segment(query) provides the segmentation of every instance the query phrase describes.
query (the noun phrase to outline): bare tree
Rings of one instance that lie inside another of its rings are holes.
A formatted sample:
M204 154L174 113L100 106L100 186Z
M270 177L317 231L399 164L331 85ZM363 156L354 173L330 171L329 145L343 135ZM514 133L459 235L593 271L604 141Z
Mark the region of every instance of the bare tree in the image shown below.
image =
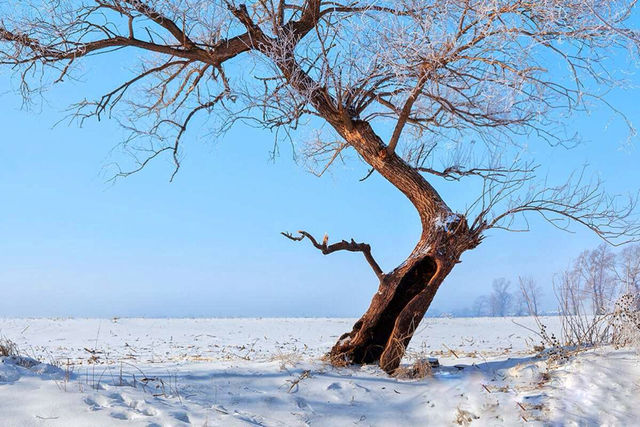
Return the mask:
M606 244L601 244L596 249L584 251L576 260L575 269L581 277L583 282L583 291L588 295L592 302L592 308L596 314L604 314L609 305L613 302L614 294L616 290L615 263L615 255Z
M519 298L523 301L528 313L534 316L538 316L540 312L539 306L541 297L543 292L541 288L532 277L526 277L520 276L518 279L521 293Z
M566 117L604 99L606 92L625 81L606 59L617 52L637 57L640 36L630 25L635 2L615 0L530 1L408 0L386 1L258 0L245 3L225 0L0 0L0 64L13 68L26 101L51 85L72 79L85 58L124 49L140 56L138 70L102 98L78 102L74 116L80 120L115 116L130 133L122 145L137 163L117 170L114 179L138 171L154 159L167 155L179 170L182 139L202 114L211 116L214 135L242 121L258 124L274 131L276 142L298 138L297 129L314 125L319 131L303 148L309 166L320 176L350 149L370 168L366 176L377 172L407 197L419 215L423 230L414 249L400 266L386 273L374 260L369 246L352 240L329 244L327 237L320 242L309 233L285 234L295 240L307 239L324 254L345 250L362 252L380 283L368 310L331 350L332 359L340 363L377 363L388 372L393 372L440 285L465 251L475 248L489 229L527 230L526 214L538 214L562 230L576 221L610 242L623 242L640 234L633 212L635 201L608 196L584 171L573 174L563 183L553 184L537 178L537 163L523 141L544 141L562 148L576 143ZM453 212L433 186L434 180L462 181L481 180L482 190L463 212Z
M503 317L509 314L509 312L513 299L509 290L510 286L510 282L504 278L498 278L493 281L492 286L492 292L490 295L489 300L490 314L495 317L498 316Z
M489 304L489 298L485 295L481 295L475 299L472 308L472 312L475 317L482 317L490 315Z
M513 315L516 316L524 316L528 314L528 308L526 298L521 294L515 294L514 296L513 311Z
M624 288L623 291L626 293L630 293L640 295L640 245L635 244L624 248L619 255L616 270L617 277Z
M554 277L553 282L556 298L560 306L560 312L565 313L568 315L577 315L583 305L582 301L585 296L582 289L582 283L580 275L575 268L568 268Z

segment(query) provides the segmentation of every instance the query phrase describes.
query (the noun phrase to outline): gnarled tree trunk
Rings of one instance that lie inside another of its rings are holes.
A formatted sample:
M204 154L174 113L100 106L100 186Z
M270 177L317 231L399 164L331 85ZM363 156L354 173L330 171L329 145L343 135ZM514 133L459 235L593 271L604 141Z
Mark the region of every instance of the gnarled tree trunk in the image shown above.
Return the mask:
M389 151L367 122L355 121L349 129L334 126L369 164L392 184L405 194L418 211L423 230L420 240L406 261L391 272L380 276L380 285L367 311L355 324L352 331L342 335L330 352L330 358L334 364L353 363L358 364L379 362L382 369L392 374L399 365L406 348L442 282L458 261L463 252L478 245L481 239L479 234L470 230L465 217L451 211L436 191L415 168L410 167L399 156Z
M330 358L333 363L338 365L346 363L351 364L379 363L380 367L388 373L392 374L398 366L413 335L443 281L457 262L464 246L460 246L460 240L467 242L465 218L457 217L459 221L448 224L454 229L434 229L431 236L425 235L405 262L390 273L384 275L367 311L354 325L352 331L342 335L330 352Z

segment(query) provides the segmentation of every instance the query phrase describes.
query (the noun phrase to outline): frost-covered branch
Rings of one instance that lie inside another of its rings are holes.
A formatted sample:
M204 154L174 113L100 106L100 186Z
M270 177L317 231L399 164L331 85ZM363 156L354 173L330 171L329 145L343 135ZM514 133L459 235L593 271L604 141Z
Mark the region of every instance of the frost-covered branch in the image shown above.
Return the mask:
M81 122L89 118L115 117L128 133L121 148L133 158L134 167L117 169L116 177L130 175L166 153L179 168L181 141L191 129L205 128L206 136L219 136L237 123L250 123L273 131L276 154L280 141L290 141L320 176L341 159L345 150L353 148L372 171L379 171L420 207L421 217L435 215L443 201L426 179L430 175L454 182L471 175L484 180L483 193L473 205L481 211L472 229L509 228L515 215L536 211L564 229L560 216L582 223L608 240L636 233L629 203L620 209L616 197L596 197L590 186L578 190L552 184L530 190L535 160L527 150L522 141L570 147L578 140L566 118L599 104L609 109L635 135L633 123L606 98L611 89L627 85L623 71L610 66L610 56L620 54L634 61L639 57L640 33L633 18L637 2L624 0L532 1L473 2L456 0L342 1L306 0L281 1L181 0L0 0L0 65L13 69L25 102L50 87L75 77L77 68L91 56L125 50L135 53L133 74L97 100L80 100L71 113ZM298 131L304 123L320 129L314 139ZM449 161L449 153L461 149L465 154L463 161ZM503 214L494 215L498 204L511 201ZM399 171L407 178L392 180ZM495 162L494 153L506 153ZM413 196L420 191L429 196Z
M486 230L493 228L503 229L511 231L527 231L529 226L525 216L530 213L537 214L557 228L567 231L573 222L586 227L611 244L619 245L640 239L640 223L636 214L637 197L610 196L604 189L600 180L586 178L586 168L579 173L572 174L564 184L550 187L546 182L536 185L530 176L524 176L519 179L515 179L501 187L495 192L489 191L485 192L484 208L474 222L474 227ZM499 213L492 213L502 201L506 201L506 209ZM518 226L518 217L525 219L525 229Z

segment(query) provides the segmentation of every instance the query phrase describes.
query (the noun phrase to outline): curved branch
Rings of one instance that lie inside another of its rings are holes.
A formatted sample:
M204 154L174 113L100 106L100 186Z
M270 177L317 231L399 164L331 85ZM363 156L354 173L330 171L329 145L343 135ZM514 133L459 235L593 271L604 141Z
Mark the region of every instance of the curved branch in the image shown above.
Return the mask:
M287 232L282 232L281 234L291 240L296 241L302 241L305 237L310 240L314 247L320 250L324 256L337 251L344 250L354 252L362 252L365 258L373 270L377 277L381 280L386 276L371 254L371 246L365 243L357 243L352 238L350 242L343 240L334 244L328 245L328 235L325 235L321 244L310 234L305 231L298 231L299 236L295 236Z
M538 213L545 220L558 229L568 231L571 223L581 224L594 232L605 241L615 246L640 240L640 225L635 212L639 196L630 196L625 203L619 203L620 195L608 195L604 190L600 181L586 181L585 175L586 167L576 176L571 175L565 184L553 187L543 186L537 189L531 188L526 195L511 198L505 211L495 215L490 219L484 218L499 200L506 198L524 185L529 179L517 180L509 183L489 200L486 207L474 224L478 224L482 231L493 228L511 231L527 231L513 229L516 214Z

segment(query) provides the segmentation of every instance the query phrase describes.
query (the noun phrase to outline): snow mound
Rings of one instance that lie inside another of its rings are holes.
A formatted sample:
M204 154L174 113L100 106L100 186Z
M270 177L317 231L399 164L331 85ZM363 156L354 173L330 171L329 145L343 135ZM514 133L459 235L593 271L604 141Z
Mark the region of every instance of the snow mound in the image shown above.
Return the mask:
M0 384L14 382L25 376L38 376L44 379L59 380L64 377L64 372L60 368L28 357L20 356L4 356L0 358Z

